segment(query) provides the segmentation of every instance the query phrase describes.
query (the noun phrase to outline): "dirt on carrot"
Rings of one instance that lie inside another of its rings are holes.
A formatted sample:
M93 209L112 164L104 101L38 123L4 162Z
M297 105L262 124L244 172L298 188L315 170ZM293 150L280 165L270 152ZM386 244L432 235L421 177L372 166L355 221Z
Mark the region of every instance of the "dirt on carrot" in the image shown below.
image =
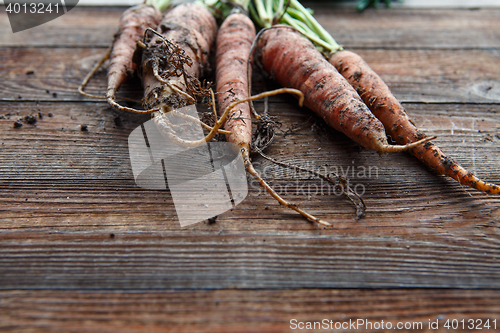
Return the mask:
M185 3L177 6L166 14L158 26L158 35L154 34L143 51L140 71L145 91L143 101L145 108L151 109L161 105L167 105L169 109L182 107L194 103L193 95L208 96L198 80L209 67L209 57L211 49L214 43L217 31L217 25L214 17L206 7L197 3ZM190 99L187 95L191 95Z
M413 143L427 136L412 123L404 108L381 78L377 75L361 57L354 52L343 50L333 54L329 60L357 91L371 111L383 124L388 135L400 145ZM462 184L479 190L486 193L500 194L500 187L483 181L472 174L459 165L432 142L427 142L410 150L411 153L424 163L439 173L452 178Z
M159 110L153 113L155 123L162 134L172 139L172 130L166 118L166 114L172 110L178 109L195 103L198 97L210 97L209 84L200 83L199 79L209 67L209 56L216 38L217 28L216 20L210 11L200 3L186 3L177 6L168 12L158 26L157 32L151 29L147 31L144 42L140 43L142 55L142 61L139 72L144 88L144 94L143 105L146 110Z
M236 145L240 149L246 170L254 177L267 192L281 204L300 213L309 220L325 225L330 225L285 200L274 191L253 167L250 157L250 153L252 138L252 121L249 103L241 103L235 108L230 106L235 103L249 98L248 77L247 66L252 44L256 33L253 23L246 15L235 13L228 16L221 25L217 37L216 60L216 76L219 111L222 117L230 107L224 128L232 132L227 137L227 141Z
M228 16L221 25L217 36L216 55L216 85L218 106L221 113L233 102L249 97L248 89L247 64L251 46L256 34L254 25L250 19L244 14L235 13ZM227 137L227 141L248 149L252 139L252 123L250 107L248 103L239 104L237 108L231 110L225 123L224 128L232 133Z
M122 106L115 101L117 91L121 85L135 73L141 60L133 57L136 50L138 41L141 41L147 28L156 28L161 18L161 13L154 7L145 4L141 4L127 9L122 15L120 20L118 32L114 35L114 40L111 47L104 56L84 79L78 90L83 95L94 98L105 98L110 105L118 110L143 113L142 111ZM90 79L95 73L104 63L108 59L110 60L107 77L107 92L105 97L95 96L82 91Z
M380 153L401 151L416 147L415 143L402 146L390 145L387 141L384 126L370 111L356 92L342 75L325 60L323 56L310 41L288 26L274 26L261 34L257 44L257 58L263 69L283 86L299 89L305 96L304 105L318 114L332 127L340 131L365 148L374 150ZM419 144L429 140L423 139Z
M141 4L128 9L123 15L120 21L120 29L115 36L110 56L110 63L108 71L108 90L106 96L109 101L114 102L116 92L119 86L135 72L139 65L137 60L133 59L133 55L136 49L138 40L141 40L146 29L150 27L156 27L161 17L161 13L151 6Z

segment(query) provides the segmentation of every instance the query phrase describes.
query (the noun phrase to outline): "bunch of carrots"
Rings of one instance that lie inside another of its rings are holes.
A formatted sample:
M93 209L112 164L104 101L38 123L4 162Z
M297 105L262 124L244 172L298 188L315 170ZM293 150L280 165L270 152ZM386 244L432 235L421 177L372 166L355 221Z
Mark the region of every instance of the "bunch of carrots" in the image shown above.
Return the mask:
M303 104L324 119L327 124L346 135L361 146L382 153L408 151L431 168L461 183L486 193L500 194L500 187L480 180L446 155L422 132L415 127L402 106L379 76L357 54L343 49L333 38L297 0L238 0L231 2L208 0L181 4L169 9L170 0L148 2L128 9L123 14L113 44L103 58L83 80L78 92L88 96L106 99L110 106L119 110L140 113L151 113L155 123L164 137L185 146L195 147L215 139L217 133L225 134L227 141L239 147L247 171L281 204L301 214L309 220L327 226L331 224L316 217L284 199L272 189L253 167L250 154L255 151L271 161L288 168L302 168L282 163L264 155L252 137L252 119L260 119L250 101L280 93L291 93L299 99L299 105ZM207 131L206 137L196 141L181 140L176 128L168 122L167 114L197 102L201 97L214 109L214 124L201 124ZM140 77L144 88L143 110L121 106L116 97L119 86L135 73ZM282 85L282 89L251 95L251 68L255 63ZM84 88L95 71L109 59L107 95L101 97L85 93ZM364 215L365 207L363 202L349 187L345 179L334 174L323 175L311 172L341 187L348 198L355 204L358 218ZM210 66L209 59L214 52L215 56L216 83L214 92L211 84L201 80ZM397 144L390 144L387 136L395 140ZM254 22L261 30L257 34Z

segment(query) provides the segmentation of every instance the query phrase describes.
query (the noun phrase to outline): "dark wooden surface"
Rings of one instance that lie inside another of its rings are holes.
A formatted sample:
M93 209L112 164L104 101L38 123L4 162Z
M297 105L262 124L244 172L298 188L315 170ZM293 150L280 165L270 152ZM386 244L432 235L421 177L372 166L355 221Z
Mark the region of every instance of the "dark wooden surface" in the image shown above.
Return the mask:
M143 190L134 184L127 148L127 135L149 117L115 112L104 103L79 96L75 88L110 43L123 8L76 8L65 16L33 30L12 34L4 9L0 14L0 330L8 332L290 332L290 320L306 321L363 319L378 322L415 321L425 323L421 331L448 332L442 325L448 319L496 319L500 327L500 198L465 188L433 173L406 154L380 156L360 148L341 134L327 129L323 123L289 97L272 98L270 112L281 117L282 129L292 134L280 134L267 154L289 163L344 172L361 192L368 208L365 219L354 220L354 209L346 199L329 192L321 181L278 168L256 157L254 161L281 194L336 226L330 230L319 227L277 204L251 181L247 199L234 209L219 216L215 224L204 222L185 228L180 228L169 192ZM500 9L458 10L369 10L360 15L351 10L312 4L320 20L341 44L360 53L383 78L406 107L415 123L430 135L438 135L437 144L469 170L490 181L500 183ZM40 112L45 115L35 125L12 126L17 119ZM100 71L87 90L101 94L105 87L105 73ZM124 86L123 94L141 96L136 82ZM263 79L255 72L255 90L264 89ZM440 330L428 329L428 321L440 320ZM88 125L88 132L80 131L81 125Z

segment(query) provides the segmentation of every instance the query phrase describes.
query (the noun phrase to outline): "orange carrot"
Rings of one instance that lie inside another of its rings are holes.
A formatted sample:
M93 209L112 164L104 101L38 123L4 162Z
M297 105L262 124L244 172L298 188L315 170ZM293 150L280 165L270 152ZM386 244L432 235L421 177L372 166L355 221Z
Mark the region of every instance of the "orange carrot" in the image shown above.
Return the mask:
M200 2L180 4L168 12L163 18L156 31L149 29L148 31L152 36L149 41L138 43L142 50L142 62L138 71L143 83L144 91L143 105L145 109L158 110L152 114L155 123L162 135L185 146L198 146L204 144L206 140L190 141L182 141L173 131L168 120L167 113L173 110L196 103L196 97L210 97L210 90L202 85L198 79L207 67L211 49L215 41L217 30L216 20L210 11ZM214 136L218 129L216 129L206 138L207 142Z
M387 139L383 125L370 111L360 98L358 94L338 71L329 64L311 42L290 27L277 25L263 32L257 43L258 59L266 72L276 79L281 85L298 89L305 95L304 105L318 114L331 126L340 131L365 148L375 150L380 153L401 151L414 147L430 139L402 146L388 144Z
M199 3L186 3L177 6L165 15L158 27L158 31L161 36L155 34L144 47L140 72L145 91L143 101L145 108L152 109L165 106L167 111L194 103L194 95L199 87L195 85L191 79L200 77L208 66L209 55L217 33L217 25L215 19L209 10Z
M120 21L120 28L114 39L113 46L110 57L110 63L108 71L108 88L106 96L109 104L114 107L117 107L115 100L115 95L118 87L136 71L139 64L133 61L133 55L137 46L137 41L142 39L146 29L149 27L156 27L161 18L161 14L155 7L142 4L133 7L124 12Z
M373 113L384 125L388 135L401 145L415 142L427 136L417 129L408 116L405 110L401 104L390 91L388 87L360 56L350 51L343 50L333 54L329 60L356 90ZM466 170L445 154L433 142L427 142L412 149L411 153L424 163L438 172L454 179L460 183L487 193L500 194L500 187L496 185L485 182Z
M233 102L249 97L248 87L247 66L248 57L250 53L251 46L256 34L254 26L252 22L246 15L236 13L228 16L220 26L217 37L216 52L216 88L218 93L217 98L220 114ZM225 123L224 128L232 133L227 136L227 141L235 144L246 150L250 150L250 145L252 137L252 122L250 108L248 103L241 103L238 107L231 110Z
M134 61L133 56L137 46L137 41L141 41L147 28L156 27L161 18L161 14L155 7L144 4L131 7L122 14L119 25L119 29L115 36L111 48L103 58L86 77L78 90L83 95L91 97L97 97L83 92L83 88L91 77L102 64L109 58L110 62L108 70L107 80L108 84L107 92L105 97L110 105L116 109L134 112L143 112L134 109L121 106L115 100L117 90L136 70L138 66L138 62Z
M232 133L227 136L227 141L236 145L240 148L246 170L254 177L267 192L281 204L299 213L311 221L327 226L332 225L315 217L293 204L285 200L269 186L252 165L250 158L250 149L252 137L252 123L250 107L248 103L239 103L236 108L231 106L249 98L247 67L253 41L255 37L255 29L251 20L245 14L233 13L226 18L219 29L217 36L216 57L216 76L219 111L222 117L226 117L224 128Z

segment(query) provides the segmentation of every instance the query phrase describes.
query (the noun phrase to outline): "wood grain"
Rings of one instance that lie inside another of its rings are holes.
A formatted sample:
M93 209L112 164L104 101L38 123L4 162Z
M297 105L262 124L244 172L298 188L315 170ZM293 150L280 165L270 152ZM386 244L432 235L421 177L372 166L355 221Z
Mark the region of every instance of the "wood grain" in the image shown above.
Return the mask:
M433 287L444 288L498 288L498 241L480 234L463 237L454 237L446 233L424 240L413 240L408 237L337 235L330 232L294 231L247 231L244 236L223 230L219 235L213 226L198 225L198 233L177 231L149 233L140 229L133 233L102 226L87 226L87 231L73 232L61 227L57 232L24 232L20 231L2 235L1 260L2 289L53 289L76 290L111 289L139 290L162 289L200 290L229 288L234 289L357 288ZM165 221L164 225L169 226L174 222ZM427 244L432 241L432 250Z
M223 290L196 292L192 291L150 291L146 292L94 291L89 292L59 291L0 291L0 329L4 332L134 332L242 332L276 333L292 331L290 321L295 318L298 322L331 321L333 326L364 319L365 323L359 327L341 330L345 332L450 332L444 326L447 320L482 320L499 321L498 291L444 290L424 289L366 290L346 289L342 290L301 289L295 290L253 291ZM405 324L416 329L366 329L367 322L379 326L383 322L392 325ZM439 329L429 329L429 321L438 323ZM495 332L483 328L482 332ZM463 330L468 333L474 330Z
M141 190L134 184L128 157L127 134L148 117L115 113L103 103L63 103L64 109L54 109L55 103L22 103L18 114L0 122L3 134L1 157L3 169L1 181L2 239L0 266L3 288L124 289L173 288L177 289L254 288L425 287L499 288L498 233L499 199L463 189L455 183L434 175L409 156L398 154L381 157L370 151L362 151L342 135L329 129L305 109L298 109L291 98L281 98L281 102L272 104L272 109L279 115L285 130L297 124L305 124L286 136L280 134L269 154L291 163L346 173L357 188L365 190L363 197L368 207L367 216L361 221L355 221L353 208L346 199L328 191L327 185L306 175L283 170L257 159L256 163L277 190L302 206L336 225L331 231L310 224L294 213L280 207L256 185L251 183L249 197L235 209L220 216L215 224L204 223L183 229L179 227L169 192ZM500 166L497 131L498 121L489 106L477 105L473 107L457 105L453 112L443 105L433 105L431 112L421 104L407 105L417 123L431 134L439 134L442 147L481 176ZM12 127L13 119L35 112L47 114L51 109L55 117L45 117L34 126L26 125L17 129ZM450 122L456 125L452 132L444 129ZM88 132L81 132L79 125L88 124ZM467 149L456 147L463 141L467 142ZM374 173L360 174L361 167ZM498 175L489 180L498 182Z
M202 222L184 229L179 226L170 192L140 189L133 180L126 141L131 131L150 117L113 111L103 102L80 97L75 90L85 74L102 55L110 41L123 8L76 8L67 15L33 30L12 35L5 12L0 13L0 331L9 332L169 332L290 332L290 318L309 322L326 318L337 321L361 318L377 321L420 321L474 318L499 319L498 294L500 275L500 199L461 186L428 170L408 154L379 155L362 149L303 108L289 95L270 98L270 110L283 125L268 153L275 158L314 169L342 173L361 192L368 209L363 220L354 220L354 207L325 184L307 174L284 170L254 155L256 166L279 193L335 225L332 229L320 228L276 203L249 179L249 195L242 204L218 217L215 223ZM465 167L491 182L500 183L500 74L498 22L499 10L439 10L403 9L367 11L360 15L345 9L335 9L324 3L313 4L319 19L342 44L359 52L401 99L415 123L429 135L437 135L436 144ZM103 93L105 84L104 69L89 83L88 92ZM140 83L136 80L124 86L120 93L141 100ZM276 87L256 71L254 77L255 91ZM43 113L36 123L14 128L14 121Z
M388 84L397 98L403 102L446 103L484 103L488 104L500 102L500 84L497 79L500 75L500 63L499 52L492 50L356 50ZM101 49L73 48L9 48L0 53L0 101L83 101L89 99L79 95L76 90L82 79L105 52ZM102 95L106 85L104 68L88 85L87 92ZM126 85L120 90L121 94L141 100L141 92L139 81L133 81L133 84ZM256 91L262 91L263 87L261 84L254 87Z
M341 44L348 48L369 48L373 49L386 48L407 48L411 49L426 48L434 49L449 48L453 49L500 48L497 32L500 28L498 20L500 8L485 8L473 10L439 9L412 9L368 10L360 14L349 8L339 8L327 1L318 2L305 2L305 5L315 10L317 19L333 36ZM0 8L0 47L23 47L27 46L50 47L108 47L117 28L118 20L125 7L81 7L77 6L67 14L38 28L13 34L6 13Z
M335 39L339 43L347 48L378 49L485 49L498 48L500 45L497 32L500 24L497 19L500 12L500 8L481 8L474 10L426 9L401 9L393 8L389 10L367 10L360 14L350 9L328 8L335 5L325 1L318 3L310 2L310 7L316 10L315 17Z
M35 29L23 31L13 34L11 29L9 20L3 6L0 6L0 33L2 37L0 40L0 46L5 47L24 47L28 46L43 47L96 47L107 48L113 40L113 36L116 32L121 14L125 11L126 7L84 7L78 6L74 8L66 14Z

